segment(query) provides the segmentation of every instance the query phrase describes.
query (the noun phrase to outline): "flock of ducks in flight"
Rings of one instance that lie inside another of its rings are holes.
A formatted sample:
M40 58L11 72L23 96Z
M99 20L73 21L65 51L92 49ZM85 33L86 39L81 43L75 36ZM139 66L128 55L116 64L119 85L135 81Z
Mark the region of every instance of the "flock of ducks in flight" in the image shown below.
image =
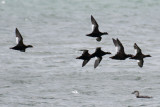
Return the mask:
M122 44L118 38L116 39L112 38L114 44L116 49L116 53L115 55L110 57L111 59L120 60L125 60L127 58L137 60L138 64L139 67L143 67L144 60L142 60L146 57L152 57L149 55L144 55L139 47L135 42L134 46L135 52L136 54L134 55L130 54L126 54L124 50L124 48ZM95 59L94 68L95 68L99 65L102 59L102 55L103 56L107 54L112 54L109 52L103 52L105 51L101 50L101 47L97 47L94 53L91 54L87 51L89 50L81 50L79 51L83 51L82 55L76 58L77 59L81 59L83 60L82 67L83 67L89 62L91 58L97 57L96 61ZM102 35L108 35L108 33L106 32L100 32L99 30L99 26L98 24L92 15L91 15L92 31L92 33L85 35L91 37L96 37L96 40L100 42L102 38Z
M124 48L122 44L118 38L116 39L112 38L114 44L116 49L116 53L115 55L110 57L111 59L120 60L125 60L127 58L137 60L138 64L139 67L143 67L144 60L142 60L146 57L151 57L151 55L144 55L139 47L135 42L134 46L135 52L136 54L134 55L130 54L126 54L124 50ZM83 51L82 55L76 58L77 59L81 59L83 60L82 67L83 67L89 62L91 58L97 57L96 61L95 59L94 68L95 68L99 65L102 59L102 55L103 56L107 54L111 54L110 52L106 52L102 50L101 51L101 47L97 47L94 53L91 54L87 51L89 50L81 50L79 51ZM100 32L99 30L99 26L98 24L92 15L91 15L92 31L92 33L85 35L91 37L96 37L96 39L99 43L100 42L102 38L101 36L104 35L108 35L108 33L106 32ZM135 91L131 93L136 95L136 98L153 98L150 96L143 96L139 95L139 91Z
M116 53L115 55L110 57L111 59L120 60L125 60L126 58L133 59L137 60L139 67L143 67L144 60L142 60L146 57L152 57L149 55L144 55L138 45L135 42L134 47L136 55L128 54L125 53L124 48L122 44L118 38L116 39L112 38L114 44L116 49ZM96 61L95 59L94 68L95 68L99 65L102 59L102 55L103 56L107 54L112 54L109 52L103 52L105 51L101 50L101 47L97 47L94 53L90 54L88 51L89 50L81 50L79 51L83 51L82 55L76 58L76 59L80 59L84 60L82 64L82 67L84 67L90 60L91 59L95 57L97 57ZM104 35L108 35L108 33L106 32L100 32L99 30L99 26L98 24L92 15L91 14L92 31L92 33L85 35L91 37L96 37L97 42L98 41L101 41L102 37L100 36ZM17 45L13 47L9 48L11 49L18 50L22 52L25 52L26 48L31 48L34 46L30 45L25 45L23 42L23 38L18 29L16 28L15 32L16 34L16 41Z
M149 55L144 55L141 50L135 42L134 47L136 55L128 54L125 53L124 48L122 44L118 38L116 39L112 38L114 44L116 49L116 53L115 55L110 57L111 59L120 60L125 60L126 58L133 59L137 60L138 62L139 67L143 67L144 60L142 60L146 57L152 57ZM97 57L96 61L95 59L94 68L95 68L99 65L102 59L102 55L103 56L107 54L111 54L110 52L106 52L102 50L101 51L101 47L97 47L94 53L91 54L87 51L89 50L81 50L79 51L83 51L82 55L76 58L76 59L80 59L84 60L82 64L82 67L84 67L92 58ZM100 32L99 30L99 26L98 24L92 15L91 14L92 31L92 33L85 35L91 37L96 37L96 40L100 42L102 38L101 36L104 35L108 35L108 33L106 32ZM15 50L17 50L22 51L20 52L25 52L26 48L31 48L34 46L30 45L25 45L23 42L23 38L18 29L16 28L15 32L16 34L16 41L17 45L13 47L9 48ZM141 96L139 95L139 91L135 91L131 93L134 94L135 94L137 98L153 98L150 96Z

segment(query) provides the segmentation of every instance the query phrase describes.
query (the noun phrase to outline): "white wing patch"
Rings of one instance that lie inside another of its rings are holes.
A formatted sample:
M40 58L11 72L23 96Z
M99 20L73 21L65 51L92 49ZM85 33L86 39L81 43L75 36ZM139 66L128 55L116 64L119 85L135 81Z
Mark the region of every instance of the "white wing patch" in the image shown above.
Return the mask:
M116 48L116 53L118 53L118 49L119 50L117 46L116 46L115 50Z
M137 49L135 49L135 54L137 54Z
M120 46L116 46L116 52L117 54L120 50Z
M16 42L18 45L19 41L19 38L17 36L16 38Z
M92 23L92 32L94 29L94 25Z
M138 64L140 61L141 60L137 60Z

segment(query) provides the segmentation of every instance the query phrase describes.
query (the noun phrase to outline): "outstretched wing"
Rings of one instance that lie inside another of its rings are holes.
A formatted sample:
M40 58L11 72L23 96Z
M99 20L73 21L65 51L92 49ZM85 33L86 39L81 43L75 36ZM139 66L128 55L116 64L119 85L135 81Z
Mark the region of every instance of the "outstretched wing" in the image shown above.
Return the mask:
M102 59L102 57L98 57L95 61L94 66L95 69L100 63Z
M113 37L112 39L115 46L116 52L117 54L119 50L119 47L117 42Z
M125 53L124 50L124 48L122 44L117 37L117 43L119 48L119 52L124 53Z
M112 38L114 44L116 49L116 53L124 53L124 48L122 44L117 37L117 40L116 40Z
M23 38L20 33L18 29L16 28L15 32L16 34L16 43L19 44L23 44Z
M82 68L83 67L90 61L88 60L84 60L82 64Z
M98 29L99 25L98 24L92 15L91 14L91 18L92 28L92 32L95 31L100 31Z
M141 54L142 53L141 50L135 42L134 47L136 55L137 54Z
M144 63L143 59L139 60L137 60L138 64L139 67L143 67L143 63Z

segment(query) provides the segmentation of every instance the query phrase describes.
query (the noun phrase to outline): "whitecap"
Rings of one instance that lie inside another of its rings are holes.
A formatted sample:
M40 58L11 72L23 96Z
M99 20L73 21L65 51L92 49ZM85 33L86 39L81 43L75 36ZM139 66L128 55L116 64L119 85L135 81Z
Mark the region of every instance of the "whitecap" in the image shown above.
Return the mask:
M78 94L80 93L76 90L73 90L72 93L74 94Z

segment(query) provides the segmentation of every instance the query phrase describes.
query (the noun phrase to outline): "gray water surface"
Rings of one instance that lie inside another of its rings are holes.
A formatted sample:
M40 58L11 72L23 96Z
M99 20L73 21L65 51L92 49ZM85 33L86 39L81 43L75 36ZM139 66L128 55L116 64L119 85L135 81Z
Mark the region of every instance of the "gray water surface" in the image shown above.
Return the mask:
M0 64L0 107L160 107L160 98L159 94L160 90L160 75L159 71L160 53L160 1L158 0L24 0L0 0ZM88 49L90 53L94 52L96 47L102 47L102 50L109 51L114 55L115 53L115 48L111 38L118 38L123 43L126 53L134 53L133 43L137 43L142 50L144 54L151 54L152 58L145 58L143 68L138 67L136 60L127 60L121 61L108 59L111 55L104 56L102 61L99 66L95 69L93 67L95 59L92 59L85 67L81 68L82 61L74 59L81 54L80 49ZM98 42L93 38L87 37L86 34L91 33L91 27L90 16L93 15L98 22L100 31L106 31L110 34L107 36L103 36L102 42ZM8 49L15 45L15 28L17 27L23 36L25 44L30 44L34 46L34 48L27 49L25 53ZM130 93L138 89L142 95L154 96L152 99L138 99Z

